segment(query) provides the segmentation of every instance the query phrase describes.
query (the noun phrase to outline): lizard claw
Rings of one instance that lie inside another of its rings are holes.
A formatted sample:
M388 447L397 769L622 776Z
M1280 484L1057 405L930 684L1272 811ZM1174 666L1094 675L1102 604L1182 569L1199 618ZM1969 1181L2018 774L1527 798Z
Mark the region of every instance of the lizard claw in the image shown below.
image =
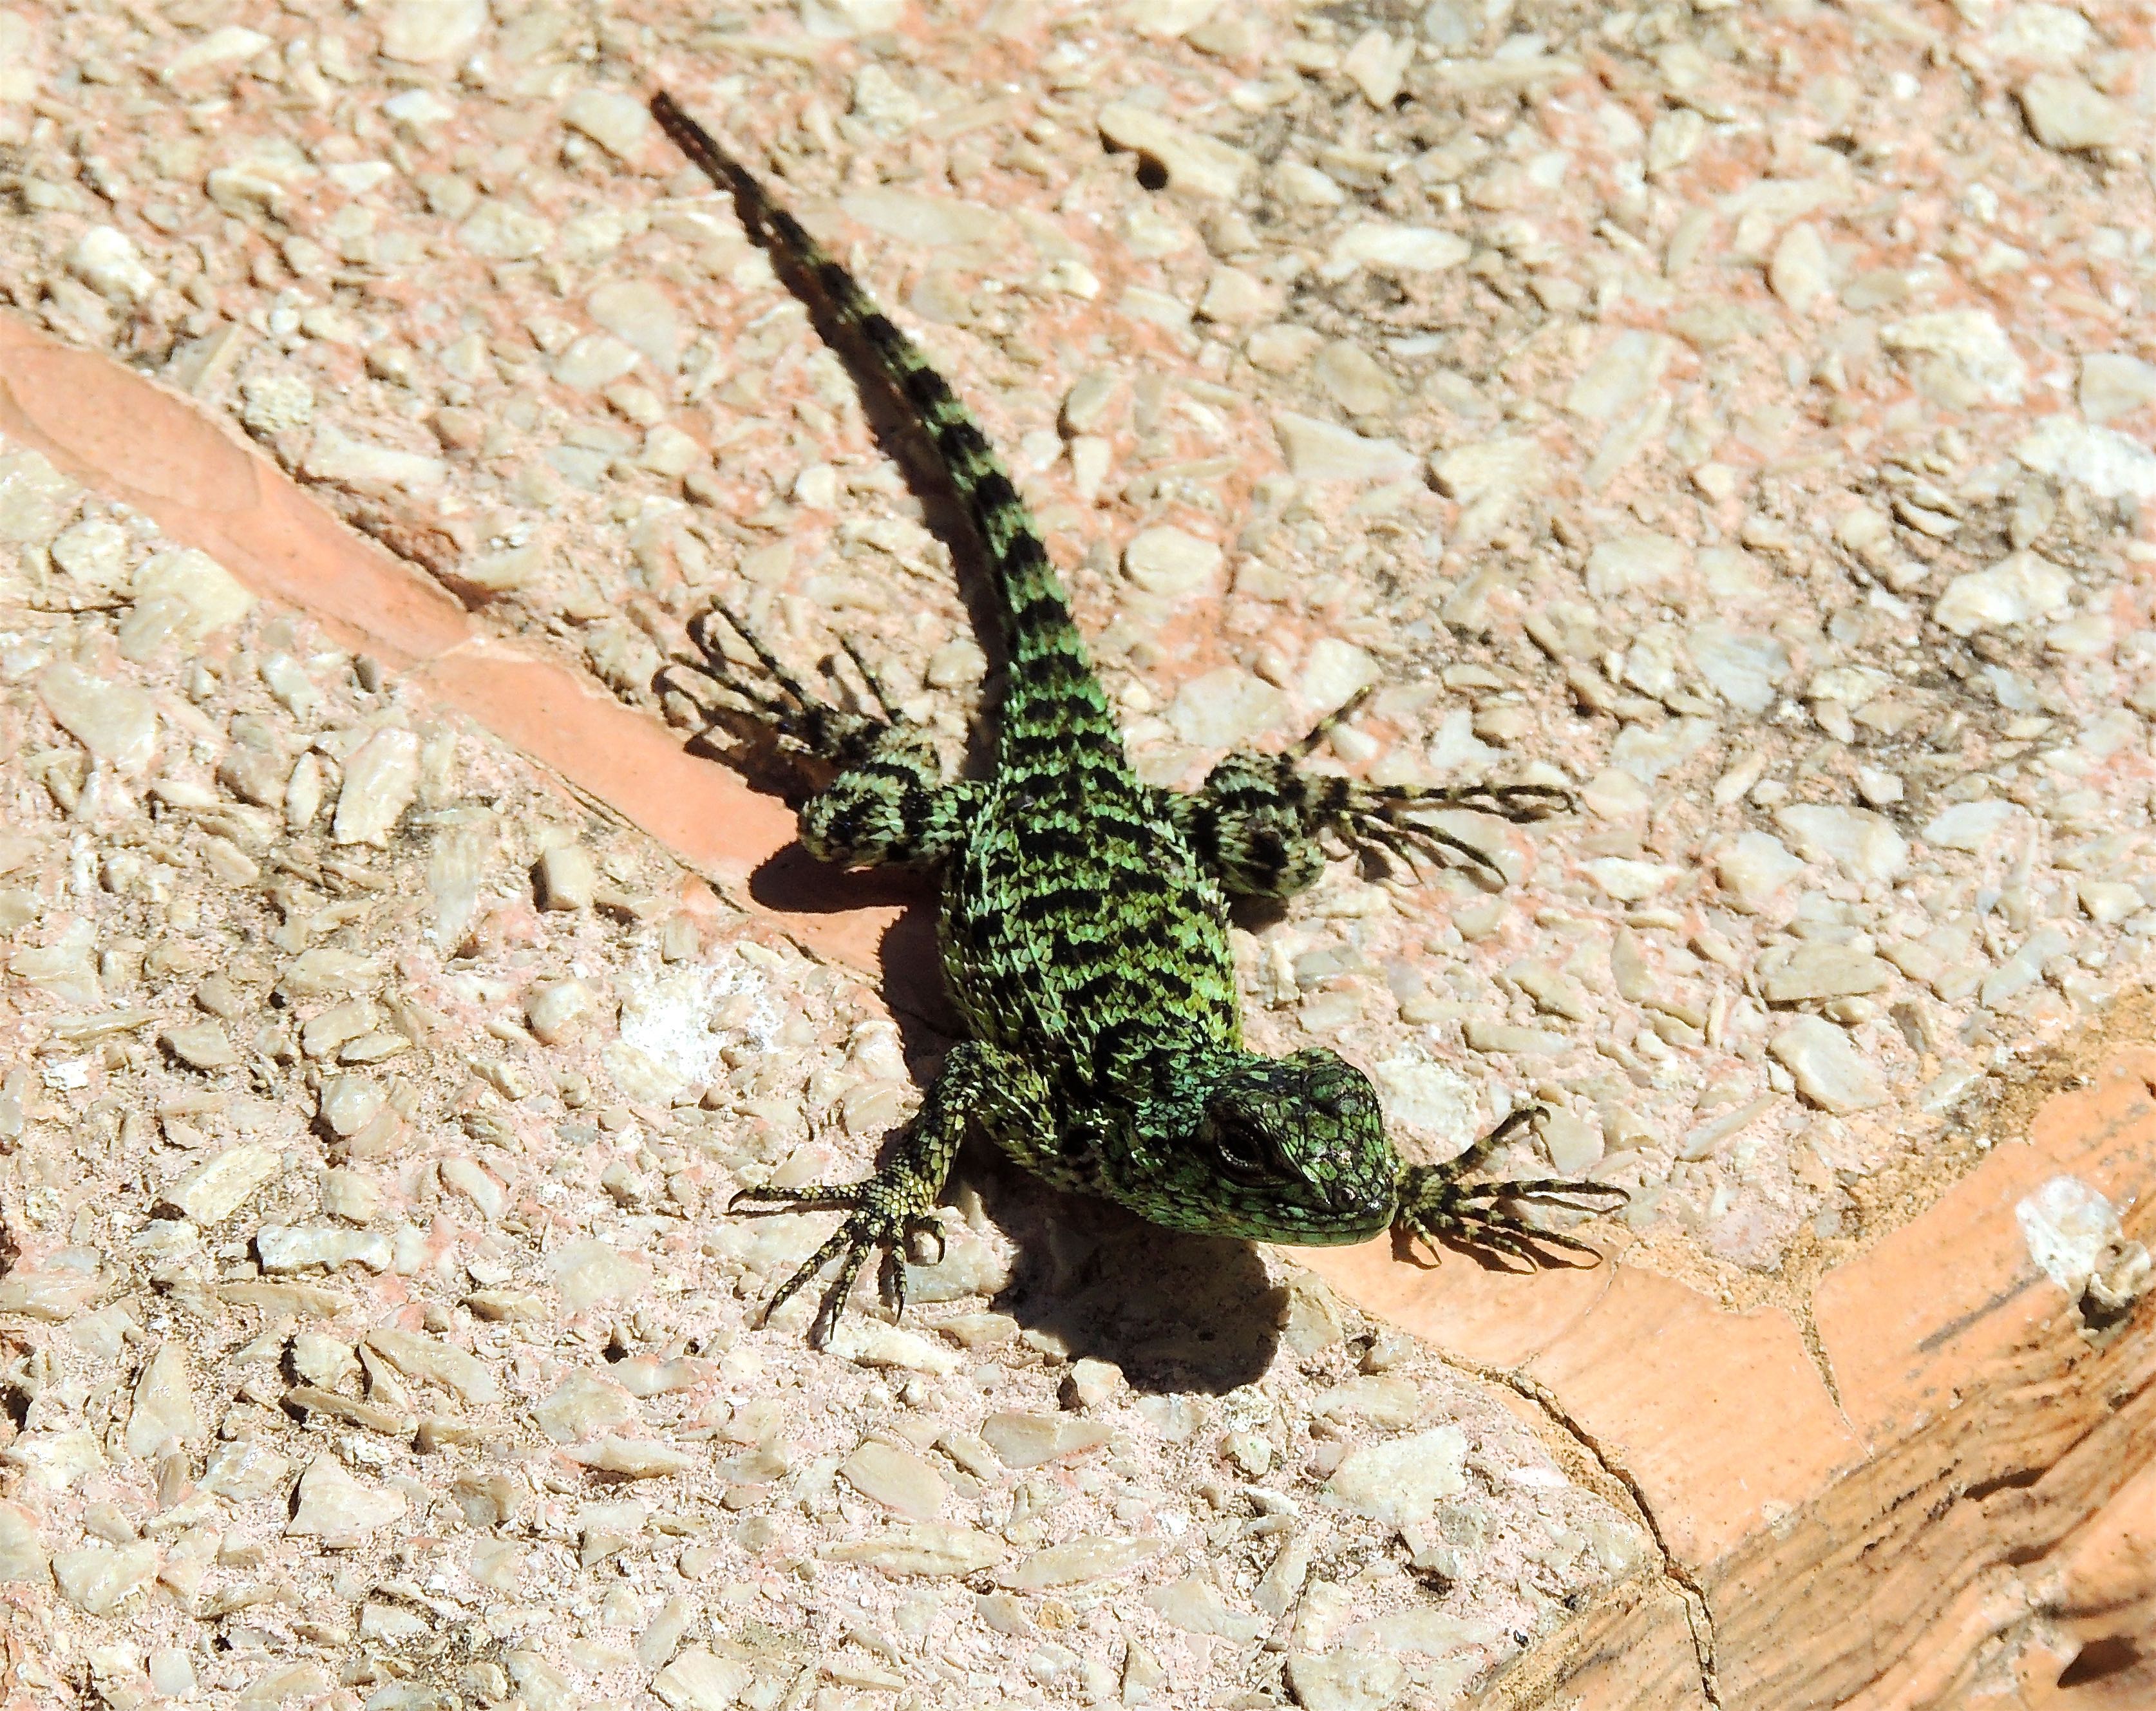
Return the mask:
M1505 1209L1507 1203L1544 1205L1571 1210L1613 1211L1630 1198L1622 1187L1582 1179L1533 1178L1471 1183L1460 1179L1482 1161L1496 1144L1525 1128L1539 1128L1548 1112L1539 1105L1520 1107L1463 1154L1442 1166L1408 1166L1399 1178L1394 1226L1396 1235L1409 1244L1420 1241L1436 1260L1440 1236L1493 1250L1533 1267L1545 1262L1543 1246L1576 1253L1596 1261L1604 1256L1597 1247L1563 1232L1544 1229ZM1580 1205L1580 1200L1605 1204Z
M1387 867L1396 859L1413 871L1418 856L1428 857L1442 850L1460 856L1502 886L1507 876L1489 853L1456 834L1410 816L1446 808L1466 809L1522 824L1540 820L1573 805L1570 793L1554 786L1531 784L1446 786L1374 786L1358 781L1335 778L1322 789L1320 815L1350 847Z
M766 1209L841 1207L850 1211L837 1230L782 1283L766 1303L757 1321L760 1327L835 1258L841 1262L836 1277L822 1300L807 1338L812 1348L825 1349L844 1308L855 1280L870 1253L880 1251L879 1294L896 1320L902 1316L906 1302L905 1251L916 1236L932 1231L937 1240L937 1263L942 1260L945 1245L940 1221L932 1205L917 1204L919 1186L902 1172L886 1171L854 1184L808 1184L798 1189L750 1188L738 1190L729 1203L729 1211L746 1202L764 1203Z
M846 765L865 756L895 722L891 696L850 638L841 636L839 645L855 665L876 712L860 712L857 701L825 663L821 692L788 666L742 615L728 606L716 605L692 626L691 635L701 660L676 656L672 663L697 675L747 703L749 716L802 752ZM719 619L756 657L754 668L731 655L713 625ZM840 706L828 696L842 696L857 705Z

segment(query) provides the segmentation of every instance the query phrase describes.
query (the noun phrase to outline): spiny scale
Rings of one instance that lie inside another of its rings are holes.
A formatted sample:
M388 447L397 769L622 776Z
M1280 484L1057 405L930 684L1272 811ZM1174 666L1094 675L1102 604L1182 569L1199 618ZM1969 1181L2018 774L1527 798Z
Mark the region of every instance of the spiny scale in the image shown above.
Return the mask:
M1326 1050L1270 1060L1242 1046L1225 918L1228 895L1291 896L1322 871L1324 837L1383 856L1450 849L1489 865L1471 846L1406 817L1411 810L1453 804L1529 820L1563 803L1563 793L1532 785L1391 790L1298 770L1299 755L1229 755L1195 795L1160 791L1136 778L1061 584L1015 489L971 416L919 352L835 260L664 93L651 110L685 154L734 197L746 226L802 276L919 423L978 531L1004 625L1009 661L993 776L946 782L923 733L903 722L829 706L756 643L767 676L748 681L722 663L712 668L777 730L843 768L801 811L802 841L818 857L847 865L940 865L942 965L970 1037L954 1049L883 1167L865 1182L743 1190L744 1200L845 1208L848 1219L773 1299L775 1308L834 1258L841 1267L811 1333L823 1340L867 1255L880 1251L885 1299L903 1308L902 1241L927 1227L960 1139L975 1131L1050 1183L1111 1199L1156 1223L1186 1231L1307 1243L1357 1241L1392 1225L1406 1236L1466 1235L1518 1256L1578 1242L1537 1231L1503 1207L1505 1200L1619 1194L1605 1185L1551 1180L1473 1185L1463 1179L1522 1112L1451 1165L1402 1167L1367 1076Z

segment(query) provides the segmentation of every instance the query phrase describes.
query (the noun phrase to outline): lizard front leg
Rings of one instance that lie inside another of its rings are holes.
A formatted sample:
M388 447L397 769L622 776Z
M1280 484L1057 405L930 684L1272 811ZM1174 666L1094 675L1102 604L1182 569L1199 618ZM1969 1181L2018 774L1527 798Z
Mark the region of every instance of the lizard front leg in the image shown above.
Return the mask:
M1629 1198L1627 1191L1615 1185L1576 1179L1538 1178L1472 1182L1465 1179L1481 1166L1494 1148L1523 1128L1537 1126L1546 1113L1543 1107L1528 1106L1513 1111L1486 1136L1445 1164L1404 1166L1397 1185L1394 1228L1401 1236L1432 1245L1442 1236L1491 1249L1536 1263L1536 1243L1600 1257L1599 1251L1566 1234L1539 1228L1503 1208L1506 1202L1546 1204L1575 1210L1613 1210ZM1609 1201L1607 1208L1581 1208L1570 1204L1577 1200Z
M849 1215L833 1235L781 1285L764 1308L765 1321L836 1257L840 1268L812 1324L808 1341L818 1349L825 1345L869 1254L880 1250L880 1292L896 1318L906 1304L903 1246L913 1236L933 1231L941 1257L942 1233L935 1207L969 1123L999 1138L1019 1128L1034 1129L1045 1121L1045 1092L1036 1074L1015 1057L991 1046L968 1041L953 1048L890 1159L870 1177L856 1182L743 1189L732 1204L845 1208Z

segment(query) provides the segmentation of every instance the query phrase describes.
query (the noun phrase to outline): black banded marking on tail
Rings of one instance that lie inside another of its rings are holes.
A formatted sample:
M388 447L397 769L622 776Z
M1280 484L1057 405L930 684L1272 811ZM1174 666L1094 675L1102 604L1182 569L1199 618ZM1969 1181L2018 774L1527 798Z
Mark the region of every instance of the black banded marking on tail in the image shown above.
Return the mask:
M1088 651L1070 614L1068 596L1014 486L977 423L912 341L879 310L850 272L769 197L754 175L726 152L670 95L661 92L650 103L654 116L685 154L718 186L734 194L748 234L778 250L820 295L827 310L860 336L890 385L911 405L935 447L952 487L963 501L987 551L1014 662L1004 705L1005 740L1015 727L1033 722L1082 741L1084 732L1101 736L1121 754L1122 737L1093 677ZM1026 661L1051 653L1080 663L1077 674L1065 667L1035 676L1024 669ZM1094 689L1086 694L1075 680L1081 676Z

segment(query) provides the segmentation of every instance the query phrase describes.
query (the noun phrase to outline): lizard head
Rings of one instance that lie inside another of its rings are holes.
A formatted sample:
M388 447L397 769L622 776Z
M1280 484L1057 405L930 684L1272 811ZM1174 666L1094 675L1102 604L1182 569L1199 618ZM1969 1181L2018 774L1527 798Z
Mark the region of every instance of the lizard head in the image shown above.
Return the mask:
M1367 1076L1329 1051L1312 1048L1280 1060L1237 1051L1212 1063L1202 1077L1202 1100L1184 1156L1209 1171L1214 1231L1293 1243L1325 1245L1357 1241L1382 1231L1392 1219L1399 1162L1387 1137L1377 1092Z

